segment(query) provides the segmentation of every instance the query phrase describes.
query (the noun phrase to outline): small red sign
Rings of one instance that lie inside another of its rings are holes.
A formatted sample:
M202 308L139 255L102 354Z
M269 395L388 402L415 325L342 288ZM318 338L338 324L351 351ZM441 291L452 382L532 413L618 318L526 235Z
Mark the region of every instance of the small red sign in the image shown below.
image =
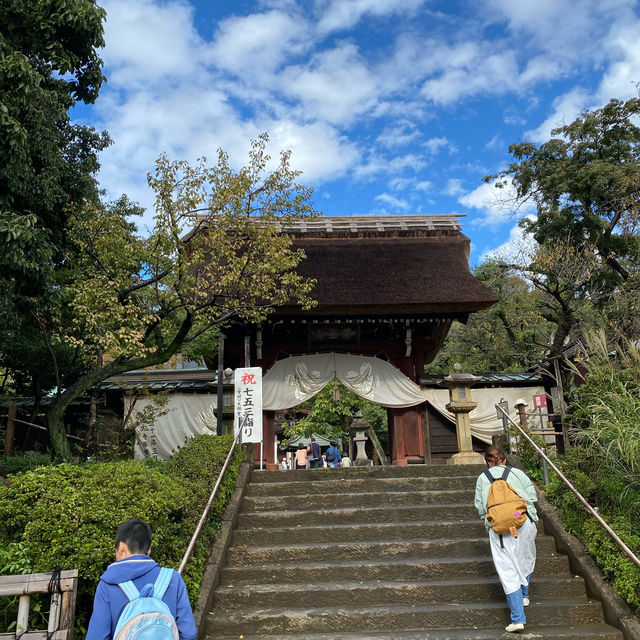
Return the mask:
M547 405L547 400L545 395L543 394L539 394L541 395L535 395L533 396L534 406L535 408L539 408L546 407Z

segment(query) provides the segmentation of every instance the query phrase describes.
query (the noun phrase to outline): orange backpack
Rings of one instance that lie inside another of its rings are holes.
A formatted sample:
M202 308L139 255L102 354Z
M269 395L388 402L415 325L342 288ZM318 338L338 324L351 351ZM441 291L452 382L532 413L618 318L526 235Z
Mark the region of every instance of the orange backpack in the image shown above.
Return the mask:
M517 494L506 480L512 468L507 465L501 478L495 478L488 469L484 472L491 483L487 500L487 519L491 525L494 532L500 535L511 533L513 528L518 529L523 525L527 517L527 505L525 500Z

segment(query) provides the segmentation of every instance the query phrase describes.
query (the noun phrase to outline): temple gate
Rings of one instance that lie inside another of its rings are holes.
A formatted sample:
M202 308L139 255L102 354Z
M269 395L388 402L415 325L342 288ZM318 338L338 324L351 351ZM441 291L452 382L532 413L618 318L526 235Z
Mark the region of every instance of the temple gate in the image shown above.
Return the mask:
M289 356L320 353L343 353L379 358L391 364L416 384L424 373L424 366L433 359L447 334L453 320L466 321L471 313L491 306L498 298L471 274L468 263L470 240L460 231L459 214L440 215L324 217L295 223L282 232L293 236L295 247L304 249L307 257L298 268L298 273L318 281L311 294L318 304L309 312L293 305L280 307L261 325L236 324L225 330L224 367L261 366L265 373L278 361ZM389 430L392 464L399 465L424 461L428 434L423 431L423 404L390 408ZM277 468L274 451L274 411L264 411L264 461L268 470Z

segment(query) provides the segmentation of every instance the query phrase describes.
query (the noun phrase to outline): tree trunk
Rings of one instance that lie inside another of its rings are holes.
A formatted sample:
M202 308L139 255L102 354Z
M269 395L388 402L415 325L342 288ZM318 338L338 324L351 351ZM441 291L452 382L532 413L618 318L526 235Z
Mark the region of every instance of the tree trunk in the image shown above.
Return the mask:
M75 397L75 396L65 403L59 401L59 399L54 402L47 413L47 427L52 448L56 459L65 460L70 460L72 456L64 424L64 412L67 407Z
M79 378L54 400L47 414L47 424L52 448L57 459L71 460L71 450L69 446L64 425L64 412L73 401L96 384L112 376L129 371L159 364L167 361L179 349L192 326L191 316L187 316L171 343L163 349L159 349L150 355L131 360L122 360L116 359L104 365L100 366Z

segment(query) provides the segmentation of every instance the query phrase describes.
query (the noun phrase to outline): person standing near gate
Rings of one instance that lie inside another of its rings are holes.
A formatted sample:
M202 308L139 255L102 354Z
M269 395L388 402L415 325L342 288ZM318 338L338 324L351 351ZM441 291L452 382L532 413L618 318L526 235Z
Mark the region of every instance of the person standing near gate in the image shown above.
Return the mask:
M331 441L329 447L325 453L325 457L328 467L333 468L340 467L341 465L342 457L334 441Z
M307 453L306 449L302 443L300 443L295 453L295 469L306 469L307 465Z
M537 498L533 483L521 470L508 467L505 453L495 446L490 446L484 454L488 469L477 478L474 504L489 534L492 557L510 609L511 622L504 630L508 632L522 631L526 622L524 607L529 605L529 582L536 562L536 540L538 516L534 504ZM493 504L488 504L488 498L497 495L499 489L516 501L504 503L502 499ZM503 509L514 521L506 522L503 515L499 513L501 506L507 504L516 506ZM509 487L504 487L503 479Z
M318 443L316 442L314 437L311 438L310 448L311 450L309 458L311 468L321 468L323 465L323 461L320 447Z

